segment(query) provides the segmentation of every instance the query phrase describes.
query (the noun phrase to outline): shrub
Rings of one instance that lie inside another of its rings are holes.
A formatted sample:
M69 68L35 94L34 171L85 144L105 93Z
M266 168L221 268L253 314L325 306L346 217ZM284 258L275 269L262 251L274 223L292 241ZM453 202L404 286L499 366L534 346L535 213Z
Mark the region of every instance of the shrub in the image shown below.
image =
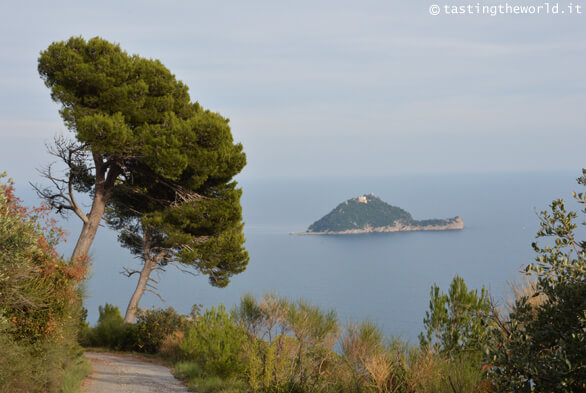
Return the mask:
M171 361L175 362L180 360L182 356L180 345L184 338L184 334L182 330L178 330L165 337L162 341L159 350L159 354L164 358Z
M197 362L189 361L181 361L174 365L174 374L179 378L188 380L187 384L189 388L197 392L206 393L242 393L247 392L246 384L240 381L232 379L227 380L216 376L206 376Z
M384 392L394 392L403 391L405 387L406 362L405 345L396 340L386 344L379 328L371 322L366 321L359 324L349 324L341 341L342 360L348 372L341 375L347 376L344 386L347 391L359 392L363 391Z
M279 335L271 342L250 336L248 340L243 347L246 380L250 388L254 392L277 392L286 391L294 379L294 368L297 343L295 339L284 335Z
M242 346L247 338L245 331L235 324L235 320L227 313L224 306L220 305L217 309L213 307L190 323L180 347L183 358L197 362L201 367L204 376L216 376L226 379L239 374L244 370L241 354Z
M171 307L165 309L161 309L139 310L137 314L137 319L135 324L136 342L137 350L148 353L158 353L165 339L172 334L186 327L186 318L178 313Z
M303 391L320 391L328 381L329 366L335 360L335 355L332 349L337 339L339 330L336 313L332 310L323 313L319 308L302 301L290 302L284 322L286 329L296 341L296 353L294 383Z
M56 252L55 247L62 238L62 232L48 216L48 210L43 207L30 209L22 206L21 201L15 197L12 182L0 183L0 354L0 392L56 392L62 384L65 371L80 354L75 338L77 334L80 303L77 286L84 279L87 269L86 260L68 262Z
M441 378L441 364L446 361L427 347L414 347L409 349L408 354L408 367L405 390L410 393L432 393L441 392L434 386Z
M108 348L116 350L133 350L137 347L136 330L135 326L124 322L118 307L108 304L99 307L99 317L96 326L90 330L87 340L91 346L95 346Z
M246 375L249 386L253 391L319 391L326 388L331 382L331 377L337 357L332 348L336 341L338 333L337 315L332 311L324 313L320 309L302 301L292 302L268 293L259 304L250 294L243 297L240 304L232 313L240 326L248 332L248 340L243 348L246 367Z
M87 359L80 357L73 361L70 367L66 371L64 376L63 383L61 388L60 393L75 393L80 392L81 388L81 384L86 377L92 372L92 367L91 362Z
M2 354L0 357L0 393L15 392L27 392L28 390L35 391L34 387L45 379L43 375L45 371L42 367L39 367L38 374L35 370L37 366L41 366L35 358L34 352L23 343L15 342L10 331L10 327L6 320L2 320L0 315L0 350ZM41 390L38 386L36 392Z
M586 368L583 363L586 358L586 242L576 239L580 233L576 223L577 213L566 210L564 201L559 199L552 202L549 211L540 212L541 224L536 237L546 239L546 244L532 243L537 254L536 263L527 266L526 274L536 279L534 294L518 296L507 319L497 317L497 325L493 332L493 343L489 352L488 360L491 364L490 373L498 389L505 391L532 389L539 392L580 392L586 390ZM586 213L586 195L574 193L574 197ZM586 186L586 170L582 170L584 175L577 181ZM540 298L538 302L532 300Z
M406 391L410 393L484 393L493 392L491 384L487 380L485 375L479 366L476 358L469 358L461 356L453 360L443 358L425 348L411 353L409 361L410 365L406 383Z
M436 284L431 288L429 309L424 320L426 330L425 334L419 334L421 347L430 347L435 351L451 359L463 355L468 357L473 356L480 358L487 342L491 307L487 292L483 287L479 296L476 290L468 290L464 280L456 274L451 284L447 295L441 292Z

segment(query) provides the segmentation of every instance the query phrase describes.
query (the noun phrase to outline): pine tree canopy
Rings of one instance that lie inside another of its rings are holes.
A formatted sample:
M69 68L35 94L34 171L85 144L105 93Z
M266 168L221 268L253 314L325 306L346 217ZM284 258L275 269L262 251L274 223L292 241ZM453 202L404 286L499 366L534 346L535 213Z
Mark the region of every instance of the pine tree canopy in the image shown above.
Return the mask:
M244 271L249 258L243 247L244 240L240 200L241 193L232 178L245 167L246 158L241 145L233 141L228 119L204 108L197 102L191 102L187 87L180 81L159 61L128 54L117 45L97 37L86 41L80 37L73 37L66 41L52 43L39 57L38 71L50 91L52 99L61 105L60 113L67 127L74 134L76 151L68 144L71 160L64 159L69 168L66 180L75 190L90 193L94 199L92 210L86 217L76 211L85 224L78 245L84 236L88 239L78 253L87 252L104 211L111 226L122 231L120 237L122 244L138 254L144 243L145 229L151 236L151 246L154 251L167 250L165 259L195 265L198 270L209 275L213 285L227 285L229 275ZM75 210L75 200L61 192L59 204L47 194L54 207ZM102 210L94 208L98 202L103 204ZM93 227L85 230L93 219Z

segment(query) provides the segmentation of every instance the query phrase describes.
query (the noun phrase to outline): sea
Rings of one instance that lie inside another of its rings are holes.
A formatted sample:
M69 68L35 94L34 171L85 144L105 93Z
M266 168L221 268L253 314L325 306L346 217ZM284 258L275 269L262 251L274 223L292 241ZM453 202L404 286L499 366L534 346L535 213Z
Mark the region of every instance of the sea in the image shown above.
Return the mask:
M188 314L195 303L207 308L223 304L229 308L237 304L242 296L249 293L259 298L268 292L294 300L302 299L325 310L336 310L341 326L366 320L376 323L387 337L396 337L416 344L429 303L430 288L435 284L446 292L454 275L461 275L470 289L486 288L497 305L505 304L510 295L509 284L519 278L524 267L536 258L531 246L539 226L538 212L546 209L553 199L560 198L571 201L571 192L580 188L576 181L581 171L568 171L355 177L266 178L242 177L237 180L243 191L242 203L247 249L251 258L246 271L233 277L227 288L212 288L205 276L188 274L172 266L154 275L158 296L147 291L141 302L142 307L172 307L182 313ZM411 232L328 236L298 236L290 233L305 231L308 226L345 200L371 192L387 203L405 209L416 219L462 217L466 228L460 231ZM102 226L91 251L92 271L84 289L88 320L92 325L98 320L98 307L106 303L118 306L123 314L138 279L137 274L129 278L120 273L125 269L140 269L140 262L117 244L116 233ZM60 248L63 253L70 254L81 225L75 216L62 224L70 233L70 241Z

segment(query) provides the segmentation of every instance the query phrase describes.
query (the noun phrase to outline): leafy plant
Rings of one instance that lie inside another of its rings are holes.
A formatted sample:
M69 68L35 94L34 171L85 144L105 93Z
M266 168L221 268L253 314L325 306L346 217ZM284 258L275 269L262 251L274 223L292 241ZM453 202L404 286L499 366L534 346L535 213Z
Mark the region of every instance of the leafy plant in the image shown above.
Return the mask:
M136 335L134 325L125 323L118 307L106 303L104 306L99 306L99 316L97 324L91 331L89 335L89 339L90 345L109 348L117 350L132 350L136 348Z
M246 375L250 388L254 391L320 391L327 388L332 381L330 377L337 357L332 348L336 342L339 330L335 311L324 312L304 301L293 302L268 293L259 304L250 294L243 297L240 304L233 313L240 326L248 332L248 340L244 348L244 358L247 366Z
M213 307L194 320L187 329L183 341L180 345L182 355L185 359L195 361L200 365L203 375L208 376L217 376L226 379L239 374L244 370L241 355L242 346L247 338L245 331L235 324L234 320L226 311L225 306L221 305L217 308Z
M490 372L498 388L502 390L513 390L532 389L537 392L580 392L586 390L586 312L586 242L578 240L579 228L575 221L578 216L576 212L568 211L563 200L557 199L551 203L549 210L540 212L541 225L536 237L543 243L534 242L532 246L537 254L536 262L526 267L525 274L536 278L535 291L531 296L523 295L517 298L508 319L497 318L497 327L493 332L493 342L489 352ZM586 206L586 194L573 192L574 197L579 205ZM577 181L586 186L586 170L583 170L583 176ZM535 297L541 297L540 302L531 302ZM581 211L586 214L586 207Z
M65 372L79 355L79 348L76 341L80 308L78 285L84 279L87 268L86 261L66 262L54 248L62 238L63 233L48 216L46 207L26 208L15 195L13 184L10 180L0 184L0 354L0 392L56 392L63 383Z
M390 392L403 392L406 387L407 359L404 344L397 340L386 343L380 329L373 323L366 321L359 324L350 324L341 340L342 360L349 371L350 380L346 382L346 388L354 392L360 392L364 391L385 393Z
M442 293L436 284L431 287L429 309L424 320L426 331L419 336L422 347L430 347L435 351L451 359L463 355L480 357L487 338L491 307L486 289L482 288L479 296L476 290L469 291L464 281L460 276L456 275L451 284L447 294Z
M161 346L164 340L173 333L180 331L185 327L186 323L185 317L179 314L171 307L164 309L139 310L137 314L137 321L135 325L135 329L137 350L153 354L159 352Z

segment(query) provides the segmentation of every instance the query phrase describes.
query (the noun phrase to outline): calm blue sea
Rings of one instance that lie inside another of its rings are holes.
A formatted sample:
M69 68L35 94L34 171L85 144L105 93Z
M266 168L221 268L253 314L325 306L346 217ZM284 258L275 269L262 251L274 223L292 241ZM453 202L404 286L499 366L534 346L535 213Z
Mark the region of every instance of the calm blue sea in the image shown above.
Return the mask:
M245 222L246 246L250 254L250 264L245 272L235 277L227 288L221 289L209 287L206 277L193 277L170 267L158 277L160 294L166 299L165 304L149 292L143 298L141 306L172 306L182 313L189 313L192 304L233 306L247 292L259 296L270 291L293 299L302 298L325 309L335 308L342 323L367 319L376 322L388 336L399 336L414 342L422 328L422 321L428 306L430 286L435 283L445 290L455 274L461 275L472 288L485 286L496 300L502 302L507 294L507 283L518 277L520 268L535 258L530 246L538 227L537 211L543 210L555 198L571 199L571 191L578 188L575 179L580 175L579 171L568 172L496 174L432 175L380 177L256 179L246 177L238 180L244 191L242 203ZM291 236L290 232L301 231L346 199L372 192L388 203L404 208L418 219L462 216L466 227L464 231L395 233L346 236ZM136 276L128 279L120 273L124 267L137 267L139 262L118 246L113 233L102 227L93 248L93 270L86 289L90 323L97 321L98 306L107 302L119 306L123 313L136 283ZM68 250L78 235L79 223L73 217L67 225L72 233Z

